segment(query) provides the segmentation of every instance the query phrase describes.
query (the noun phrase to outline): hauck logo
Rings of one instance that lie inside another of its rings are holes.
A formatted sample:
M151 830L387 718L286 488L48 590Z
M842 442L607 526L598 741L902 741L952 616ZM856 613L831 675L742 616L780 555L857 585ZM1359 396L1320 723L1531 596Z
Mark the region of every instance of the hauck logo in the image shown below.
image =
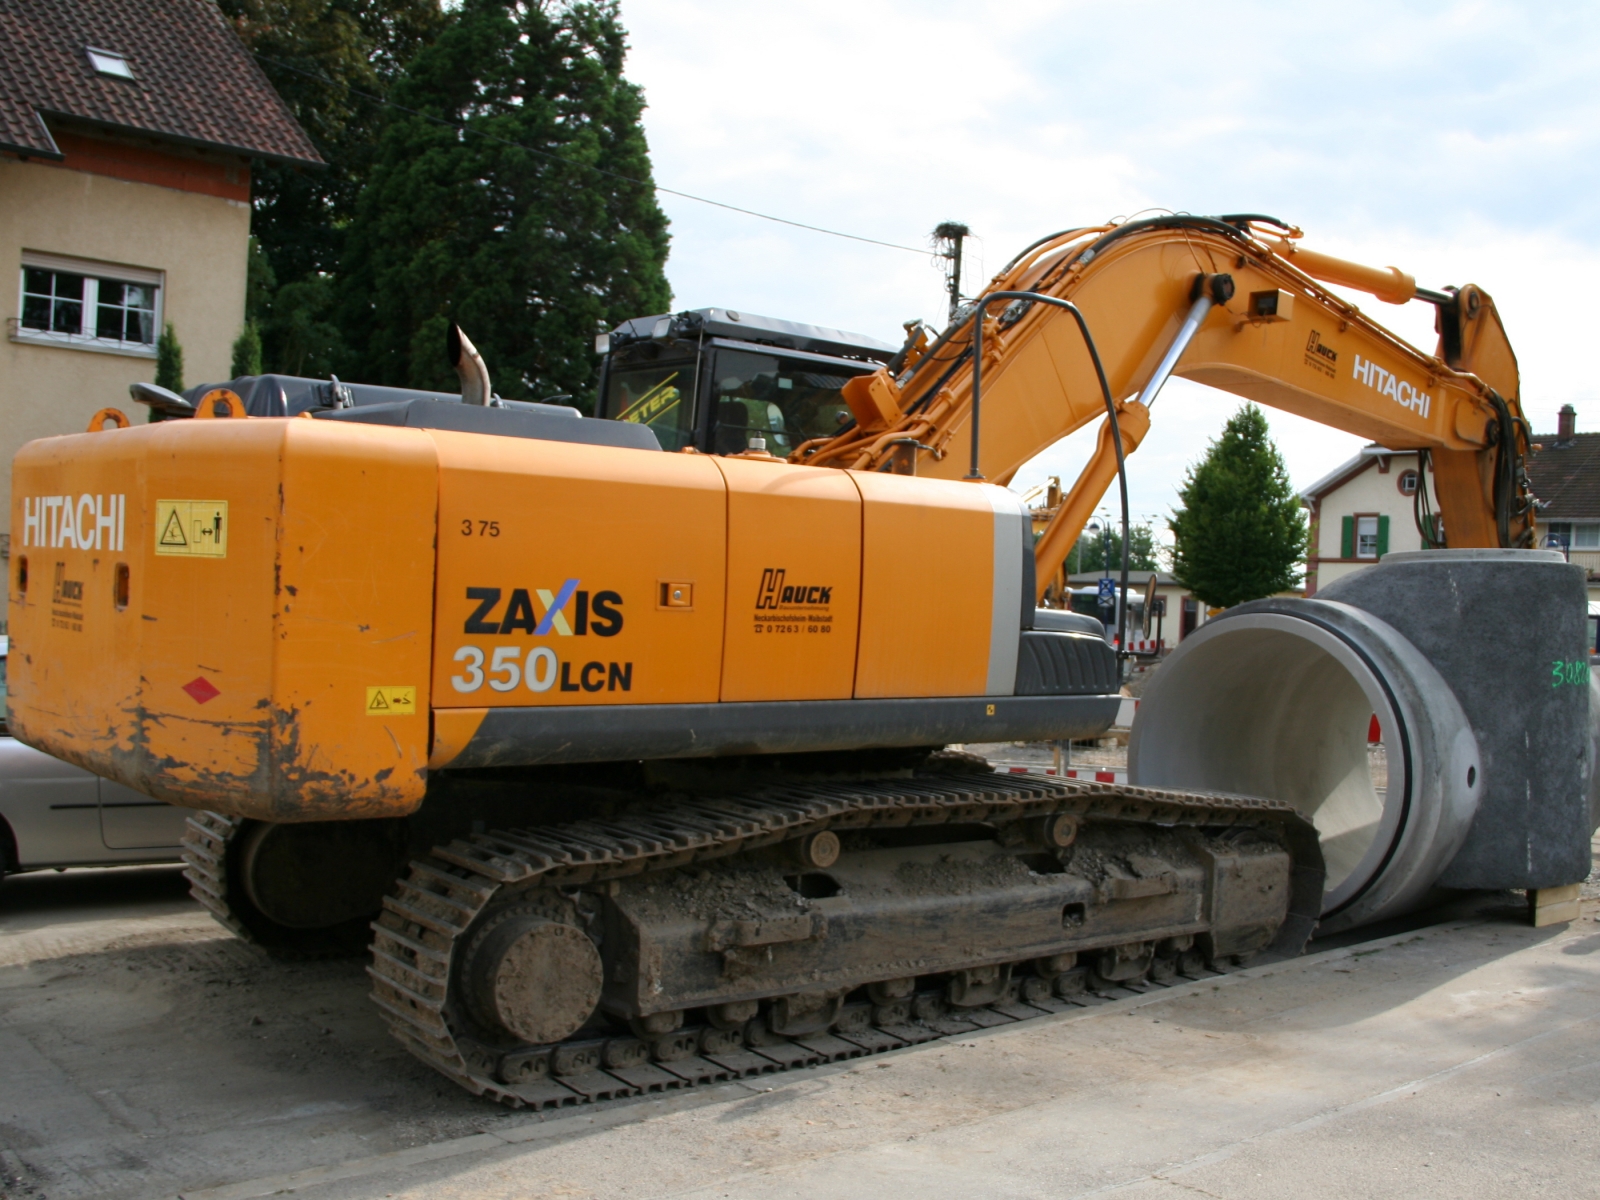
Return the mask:
M832 585L790 585L785 583L786 569L766 568L758 592L756 607L757 611L796 607L816 608L830 606Z
M1372 389L1425 418L1429 415L1431 397L1408 382L1400 379L1373 362L1356 355L1354 359L1353 376Z

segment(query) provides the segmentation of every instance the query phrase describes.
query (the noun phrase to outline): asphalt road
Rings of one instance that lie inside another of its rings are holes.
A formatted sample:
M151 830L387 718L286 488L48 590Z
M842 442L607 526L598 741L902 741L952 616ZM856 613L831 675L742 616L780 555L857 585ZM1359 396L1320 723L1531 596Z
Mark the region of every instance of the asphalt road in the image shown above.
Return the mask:
M186 899L175 872L165 868L22 877L0 887L0 1192L9 1197L186 1197L211 1200L285 1193L325 1200L377 1197L736 1197L742 1200L915 1195L926 1200L1196 1193L1213 1197L1580 1196L1600 1194L1600 902L1591 897L1576 924L1536 931L1497 901L1455 919L1271 966L835 1067L543 1118L504 1111L455 1091L389 1041L369 1009L361 962L279 964L227 936Z

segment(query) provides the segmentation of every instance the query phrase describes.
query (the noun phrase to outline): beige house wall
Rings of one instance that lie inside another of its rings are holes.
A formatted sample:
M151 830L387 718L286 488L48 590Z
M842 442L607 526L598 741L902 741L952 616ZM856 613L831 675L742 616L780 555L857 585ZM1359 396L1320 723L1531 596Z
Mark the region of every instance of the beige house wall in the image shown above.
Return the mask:
M1358 474L1324 493L1318 511L1318 526L1314 552L1320 560L1316 565L1316 587L1319 591L1336 580L1375 564L1376 558L1356 562L1327 561L1340 559L1342 546L1342 518L1355 514L1389 516L1388 553L1421 550L1421 537L1416 527L1412 497L1399 492L1398 482L1402 474L1417 467L1416 454L1390 455L1387 472L1380 472L1376 459Z
M186 385L230 378L231 348L243 324L250 209L247 203L35 163L0 159L0 310L7 336L0 340L0 490L10 495L12 457L30 439L84 431L91 416L102 407L118 406L135 422L143 422L147 412L129 399L128 384L155 378L155 356L31 344L11 339L20 311L21 258L24 250L163 271L162 320L172 323L184 352ZM8 546L10 504L0 505L0 547Z

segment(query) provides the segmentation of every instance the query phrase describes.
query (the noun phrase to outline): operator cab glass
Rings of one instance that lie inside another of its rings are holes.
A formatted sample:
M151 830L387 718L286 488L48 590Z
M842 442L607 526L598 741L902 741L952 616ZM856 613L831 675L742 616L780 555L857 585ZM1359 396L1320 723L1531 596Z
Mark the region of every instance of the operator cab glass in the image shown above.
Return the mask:
M656 362L613 367L608 376L602 413L616 420L646 425L654 431L663 449L673 453L693 443L695 424L694 383L697 364L692 359L663 363Z
M893 359L897 348L862 335L722 309L706 309L627 320L600 340L603 362L595 417L647 425L667 452L692 448L707 454L743 454L757 438L774 457L785 458L810 440L835 435L850 427L853 417L841 389L854 376L871 373Z
M747 449L752 438L764 438L767 452L785 458L798 446L809 439L837 434L850 418L850 411L839 390L858 370L751 352L722 349L716 355L715 411L712 453L731 454Z

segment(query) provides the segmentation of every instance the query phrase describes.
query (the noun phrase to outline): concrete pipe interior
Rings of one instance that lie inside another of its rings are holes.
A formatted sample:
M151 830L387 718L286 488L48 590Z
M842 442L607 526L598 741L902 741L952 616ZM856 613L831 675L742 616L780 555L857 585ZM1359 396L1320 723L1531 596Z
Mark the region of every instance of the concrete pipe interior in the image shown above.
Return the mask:
M1380 870L1401 832L1407 803L1407 756L1402 749L1403 726L1375 672L1343 641L1311 623L1280 617L1216 623L1166 663L1143 701L1129 754L1133 782L1270 797L1291 802L1318 830L1327 868L1324 913L1331 913L1362 892ZM1368 735L1375 715L1386 740L1386 773L1369 752Z

